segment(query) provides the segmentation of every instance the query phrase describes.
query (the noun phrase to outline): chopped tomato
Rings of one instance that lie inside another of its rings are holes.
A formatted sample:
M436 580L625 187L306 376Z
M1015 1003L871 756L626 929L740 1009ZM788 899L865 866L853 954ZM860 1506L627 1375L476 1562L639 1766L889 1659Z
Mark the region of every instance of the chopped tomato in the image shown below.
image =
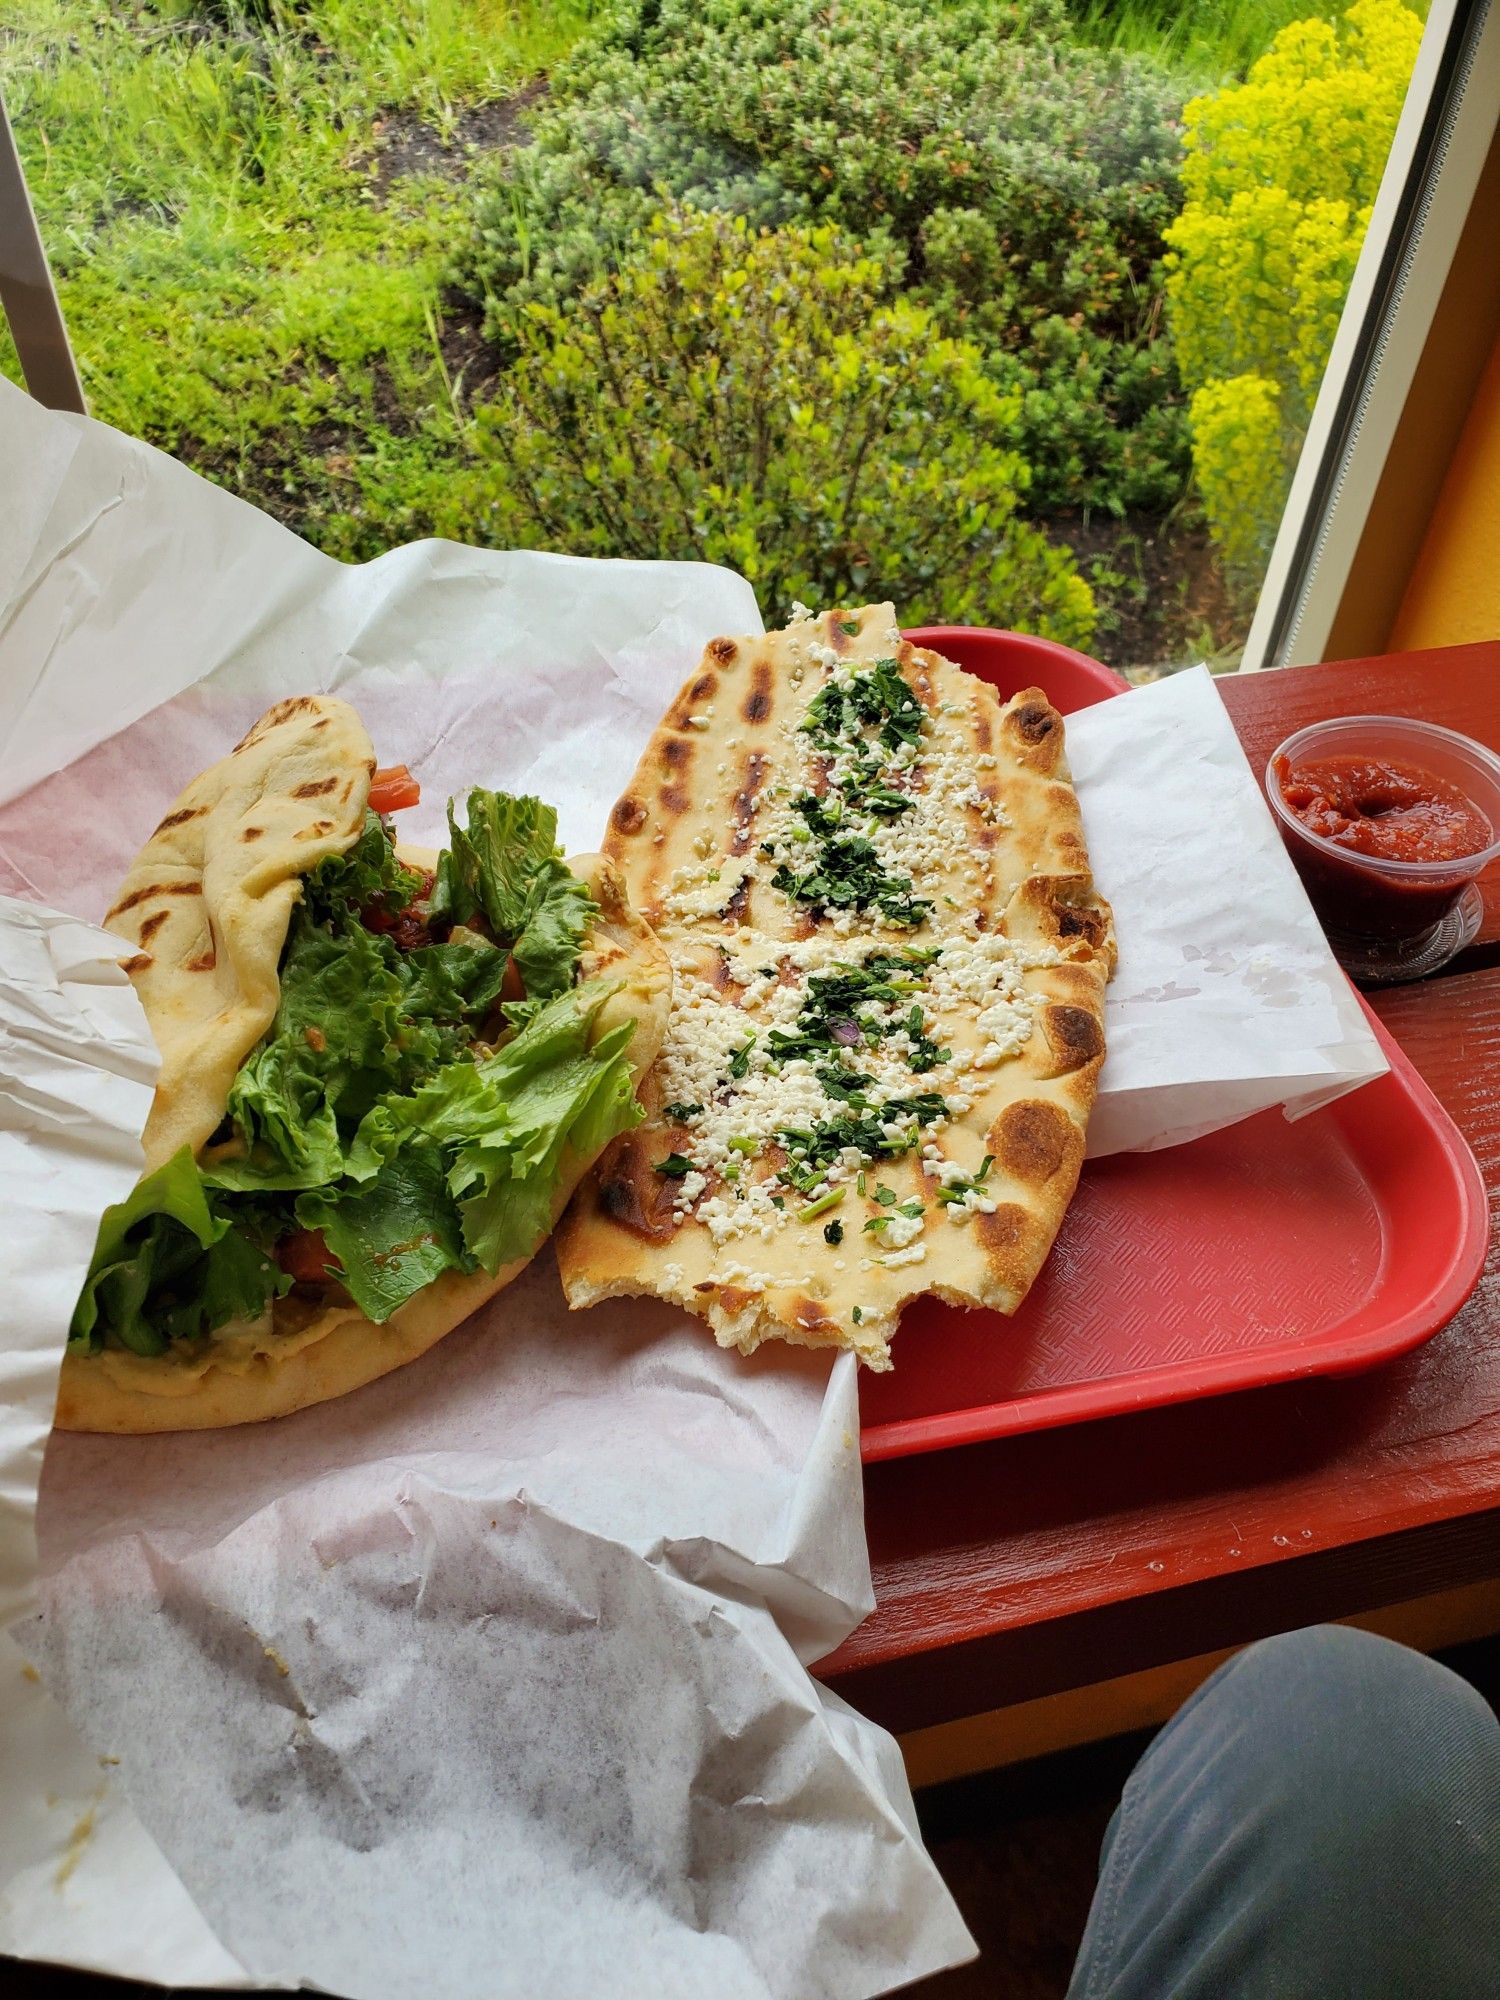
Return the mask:
M504 1001L517 1001L525 998L525 988L514 958L510 956L507 960L500 990L500 998Z
M387 935L401 950L412 950L434 942L427 920L427 905L436 879L432 871L417 869L413 871L421 880L411 902L404 910L393 911L387 907L382 893L372 897L361 910L361 920L368 930Z
M341 1268L329 1252L323 1232L299 1228L276 1244L274 1255L282 1270L296 1282L317 1285L323 1284Z
M368 803L371 810L381 815L401 810L417 804L420 799L420 786L404 764L378 768L372 777Z

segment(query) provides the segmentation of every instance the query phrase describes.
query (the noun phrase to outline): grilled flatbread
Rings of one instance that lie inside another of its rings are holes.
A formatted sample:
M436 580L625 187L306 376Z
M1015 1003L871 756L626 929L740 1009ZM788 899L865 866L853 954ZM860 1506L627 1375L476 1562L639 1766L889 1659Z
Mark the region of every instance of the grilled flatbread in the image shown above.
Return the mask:
M305 875L327 855L347 855L369 824L365 811L375 759L353 709L336 700L306 696L271 709L231 754L188 787L138 858L107 923L135 949L127 963L162 1055L161 1079L145 1137L148 1174L191 1159L209 1166L235 1146L215 1144L236 1077L278 1016L282 955ZM158 1353L131 1351L112 1335L72 1343L63 1363L56 1413L59 1428L120 1434L212 1428L276 1417L348 1392L416 1358L503 1289L527 1265L547 1230L539 1225L529 1249L489 1270L444 1270L377 1324L337 1284L303 1285L272 1299L259 1320L216 1327L205 1338L173 1339ZM617 868L595 854L566 864L593 899L573 984L603 994L586 1022L589 1054L628 1028L621 1063L633 1091L659 1051L669 1011L670 974L664 952L629 903ZM550 1229L599 1147L580 1153L568 1142L550 1184ZM412 869L433 871L438 855L398 845L397 858Z
M104 924L137 948L126 964L157 1041L162 1069L143 1141L148 1173L186 1144L197 1152L220 1123L233 1076L273 1020L279 992L277 969L302 877L327 855L347 851L363 828L375 760L369 738L354 709L340 700L303 695L275 704L229 754L187 786L137 857Z
M751 1351L767 1338L850 1349L882 1369L903 1304L918 1293L1013 1313L1044 1262L1076 1183L1104 1048L1102 997L1115 960L1110 911L1095 892L1059 714L1036 688L1005 702L945 659L904 642L889 605L804 618L780 634L714 641L670 708L612 816L606 847L669 953L675 996L665 1049L642 1094L648 1121L616 1142L584 1181L556 1237L569 1303L650 1292L706 1317L720 1343Z

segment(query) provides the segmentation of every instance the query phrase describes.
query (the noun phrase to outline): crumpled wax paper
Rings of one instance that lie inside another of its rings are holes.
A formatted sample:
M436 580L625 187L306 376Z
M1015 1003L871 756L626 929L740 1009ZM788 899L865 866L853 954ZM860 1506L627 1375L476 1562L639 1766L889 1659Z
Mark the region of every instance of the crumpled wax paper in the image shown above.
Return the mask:
M568 1316L547 1250L525 1276L420 1362L354 1395L264 1428L143 1440L54 1436L38 1510L42 1611L12 1628L66 1717L7 1659L0 1948L143 1977L446 1996L875 1994L972 1955L972 1942L918 1838L896 1745L813 1682L806 1669L869 1611L853 1362L803 1354L725 1355L682 1315L649 1303ZM558 803L569 846L589 846L656 715L711 635L760 623L747 585L708 566L591 563L423 544L354 571L319 556L244 504L103 427L47 413L0 390L0 888L96 918L167 800L280 694L333 689L356 701L383 758L411 762L427 789L411 835L438 835L445 794L474 782L538 789ZM102 1206L129 1187L151 1076L140 1025L95 1003L86 1021L58 972L43 1134L6 1108L7 1145L78 1150L65 1208L30 1171L16 1175L2 1338L14 1399L0 1417L0 1565L17 1608L34 1573L28 1499L67 1322ZM26 903L0 906L6 1007L25 1012L10 939L44 921ZM103 1102L115 1073L140 1078L134 1115Z
M727 1356L682 1316L649 1301L566 1315L546 1251L522 1280L420 1362L352 1396L265 1428L143 1441L56 1437L48 1452L40 1518L43 1614L16 1629L68 1713L47 1712L45 1754L0 1753L27 1803L0 1849L0 1948L166 1980L297 1984L382 1996L414 1980L434 1994L875 1994L971 1954L971 1942L917 1842L896 1747L805 1673L869 1608L852 1365L785 1351ZM591 563L422 543L348 569L162 456L87 421L45 413L0 383L0 889L97 919L167 802L276 696L334 690L357 703L382 760L409 762L425 785L410 837L437 839L445 795L475 782L538 790L558 804L569 849L591 847L659 714L709 635L761 628L748 586L706 566ZM1347 1089L1383 1065L1316 932L1207 677L1186 676L1079 715L1068 733L1096 870L1122 931L1099 1130L1112 1147L1168 1143L1263 1108ZM4 1348L57 1356L104 1196L95 1192L50 1239L51 1291L6 1300ZM25 1588L28 1481L51 1390L37 1375L0 1427L0 1477L16 1503L0 1522L0 1562ZM100 1021L62 1043L104 1071L142 1058L131 1031ZM16 1189L15 1262L29 1262L31 1188Z

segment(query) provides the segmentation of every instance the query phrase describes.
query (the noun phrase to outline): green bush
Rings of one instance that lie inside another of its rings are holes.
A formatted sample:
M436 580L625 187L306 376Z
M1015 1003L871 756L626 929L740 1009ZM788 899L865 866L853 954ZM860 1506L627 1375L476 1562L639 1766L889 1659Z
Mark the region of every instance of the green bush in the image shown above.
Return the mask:
M1072 44L1059 0L747 0L627 0L554 76L550 105L536 120L534 146L496 163L454 272L461 289L485 301L487 331L506 351L518 351L529 306L566 307L628 257L640 231L666 203L741 216L754 226L833 221L875 249L890 243L906 252L908 288L946 334L979 342L1001 386L1021 391L1036 507L1166 505L1180 492L1187 463L1176 375L1159 335L1161 230L1178 208L1178 91L1147 59L1110 56ZM1113 433L1141 423L1148 437L1127 447Z
M448 531L507 544L555 546L575 553L723 561L750 578L771 621L799 598L824 605L889 595L909 623L945 619L1017 626L1079 644L1093 632L1094 600L1070 559L1016 513L1030 474L1015 442L1020 397L998 391L973 343L943 336L929 308L892 294L902 260L889 246L875 253L827 224L756 230L741 216L687 212L658 218L635 255L564 308L534 303L514 324L520 353L496 400L477 414L482 465L450 495Z
M1186 107L1185 208L1167 231L1171 325L1182 377L1190 390L1194 466L1212 533L1230 571L1245 583L1257 580L1267 560L1386 160L1421 33L1421 19L1394 0L1358 0L1337 23L1309 19L1284 28L1244 81Z

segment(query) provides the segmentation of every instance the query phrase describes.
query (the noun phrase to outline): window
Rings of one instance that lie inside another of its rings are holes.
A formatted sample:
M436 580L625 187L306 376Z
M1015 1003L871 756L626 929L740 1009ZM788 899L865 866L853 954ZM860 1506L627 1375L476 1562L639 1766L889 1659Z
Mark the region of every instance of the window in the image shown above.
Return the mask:
M176 453L349 561L417 536L724 562L748 574L772 623L792 604L893 596L905 621L1006 624L1056 637L1144 677L1206 655L1219 667L1279 661L1319 643L1379 409L1401 403L1400 353L1443 232L1421 190L1441 168L1464 206L1456 140L1481 8L1437 0L1425 42L1418 0L649 0L520 7L483 0L155 0L107 12L80 0L17 0L0 32L0 76L93 413Z

